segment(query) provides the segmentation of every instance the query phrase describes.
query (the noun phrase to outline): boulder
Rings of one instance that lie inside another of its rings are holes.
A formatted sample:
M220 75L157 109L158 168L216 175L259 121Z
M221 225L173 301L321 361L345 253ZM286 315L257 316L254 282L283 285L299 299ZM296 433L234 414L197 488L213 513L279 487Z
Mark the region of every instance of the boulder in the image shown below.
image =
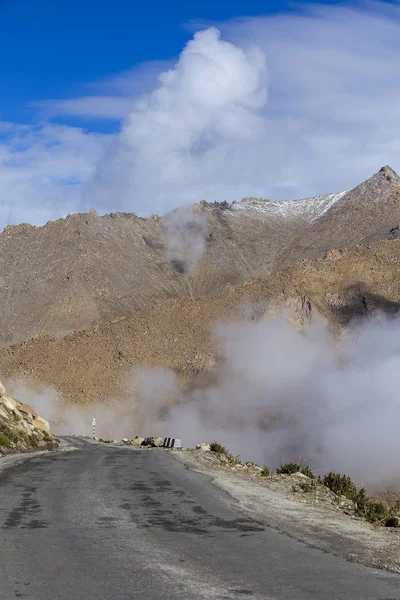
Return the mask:
M38 429L43 432L50 433L50 427L48 421L36 414L34 416L34 425L36 429Z
M18 409L22 415L25 421L26 421L34 428L39 430L43 432L49 433L50 431L49 423L44 419L38 415L36 413L32 407L26 404L18 402Z
M393 516L387 519L386 523L385 521L385 525L386 527L399 528L400 526L400 517L399 515L397 516Z
M136 436L134 440L131 441L131 445L136 446L141 446L145 440L145 438Z
M210 445L205 443L201 443L197 445L196 444L196 449L199 450L206 452L209 452L210 450Z
M164 442L164 438L156 437L146 437L144 441L144 445L155 447L162 447Z
M46 450L55 449L59 443L50 433L49 423L35 412L33 408L8 396L5 391L4 386L0 383L0 432L8 448L7 452L14 452L32 450ZM0 454L5 454L4 443Z
M290 476L293 478L296 478L306 480L311 479L308 476L303 473L300 472L294 473Z
M152 444L150 444L154 447L162 447L164 442L164 438L157 437L153 437L155 438L152 438Z
M257 472L258 473L263 472L263 468L262 468L257 465L252 465L248 467L250 468L248 469L252 469L252 470Z

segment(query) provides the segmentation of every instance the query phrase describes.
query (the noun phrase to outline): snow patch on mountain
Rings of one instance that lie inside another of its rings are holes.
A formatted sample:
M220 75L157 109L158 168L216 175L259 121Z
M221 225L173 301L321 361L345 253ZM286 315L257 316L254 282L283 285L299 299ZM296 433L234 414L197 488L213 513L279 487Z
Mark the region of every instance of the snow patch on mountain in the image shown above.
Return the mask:
M325 213L341 198L348 192L344 191L339 193L322 195L314 197L291 201L274 201L255 198L247 198L233 205L230 214L234 215L258 213L270 218L285 219L302 219L310 223L321 217Z

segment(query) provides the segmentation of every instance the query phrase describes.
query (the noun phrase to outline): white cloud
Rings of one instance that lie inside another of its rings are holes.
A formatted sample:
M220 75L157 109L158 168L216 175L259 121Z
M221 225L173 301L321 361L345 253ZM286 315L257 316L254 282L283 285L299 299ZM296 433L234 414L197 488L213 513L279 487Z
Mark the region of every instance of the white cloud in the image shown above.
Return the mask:
M391 5L374 2L356 7L309 5L301 14L237 20L222 27L223 33L239 45L245 45L250 39L267 54L270 74L270 95L266 115L269 131L269 141L265 145L266 157L274 172L280 173L281 177L272 176L267 185L267 195L280 198L346 189L368 177L381 166L388 163L395 168L400 168L400 111L398 101L400 90L400 12Z
M147 210L161 212L205 198L210 201L235 200L251 195L276 198L292 198L348 189L370 176L384 164L400 167L400 111L397 100L399 96L400 20L389 6L370 4L361 8L316 6L306 12L234 21L221 26L224 36L235 44L225 44L212 28L198 34L183 52L176 67L161 78L161 85L157 90L138 101L124 125L118 143L104 160L98 172L98 182L90 192L104 209L110 210L110 197L117 197L121 208L145 214ZM266 103L267 82L270 97ZM265 63L268 59L268 79Z
M0 141L0 226L12 223L29 222L33 224L41 224L50 219L58 218L81 209L82 184L91 178L102 148L104 137L97 134L88 134L82 129L44 123L36 127L7 124L0 128L3 137Z
M68 127L52 130L49 125L24 130L22 143L20 131L16 127L17 155L24 165L9 163L0 172L0 188L3 220L7 218L5 197L16 203L13 214L28 219L35 205L36 218L65 213L65 204L79 210L95 207L100 211L127 210L143 216L155 212L165 212L204 198L210 201L235 200L251 195L276 198L292 198L349 189L388 163L396 169L400 169L400 40L400 14L397 7L372 2L352 7L319 5L279 15L235 20L221 25L222 39L214 27L197 33L183 50L176 64L156 77L160 64L151 63L98 85L96 96L59 101L46 106L53 113L92 118L118 119L127 113L118 136L109 136L107 148L99 159L106 136L94 136L82 130L72 130L70 143L61 138L54 154L51 140L53 135L67 135ZM0 145L0 161L10 153L13 129ZM52 207L37 208L38 199L52 197ZM65 182L76 179L79 183L74 187ZM56 175L62 169L65 177Z
M149 93L154 90L158 83L159 74L172 68L176 61L171 59L159 60L145 61L128 70L119 73L102 81L92 83L88 86L99 93L108 94L118 94L124 96L133 97L140 94Z
M119 121L128 115L132 107L132 99L128 97L110 96L88 96L71 99L57 100L49 100L37 103L33 103L35 107L39 108L41 115L47 119L65 115L90 119L114 119Z
M95 199L106 209L110 209L110 198L117 196L120 206L125 209L133 209L136 198L152 205L152 211L163 212L176 204L186 204L216 192L215 188L224 188L228 181L224 181L227 166L230 171L235 164L240 170L244 145L249 156L263 136L264 122L257 114L265 104L267 95L265 56L255 48L246 51L220 39L218 29L212 28L196 34L183 51L176 66L159 76L160 86L151 93L137 100L123 127L117 143L105 157L98 169L98 175L89 191L91 202ZM235 170L229 173L229 185L240 182L239 171Z
M126 118L133 108L133 98L151 92L158 86L160 73L172 68L175 63L170 60L144 62L127 71L122 72L117 75L98 82L92 82L85 86L90 94L74 98L69 98L39 101L31 104L32 108L37 108L41 118L53 120L58 117L69 116L90 120L116 120L121 121Z
M387 459L400 453L400 438L398 434L400 407L396 393L400 383L399 318L389 320L381 316L365 321L347 332L347 337L338 340L316 321L300 333L281 317L268 316L254 322L220 324L216 332L222 360L212 382L183 391L179 390L174 372L165 368L146 369L133 375L138 396L139 432L143 434L151 428L154 435L182 437L185 446L192 447L197 443L217 440L244 460L252 460L276 469L281 464L300 461L310 466L317 475L334 470L354 477L358 484L373 487L397 485L400 469L399 461ZM175 405L171 405L170 398L176 399Z

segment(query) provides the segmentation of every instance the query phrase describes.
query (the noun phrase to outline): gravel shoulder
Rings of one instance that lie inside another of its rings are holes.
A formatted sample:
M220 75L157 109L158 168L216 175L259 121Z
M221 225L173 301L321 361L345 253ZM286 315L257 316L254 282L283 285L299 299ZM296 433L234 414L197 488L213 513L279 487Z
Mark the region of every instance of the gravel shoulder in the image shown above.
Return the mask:
M255 468L236 465L232 466L220 460L214 453L188 450L179 452L172 452L176 459L184 463L188 469L200 472L212 479L213 484L230 494L238 503L241 510L256 520L306 544L353 561L400 573L400 528L389 528L371 524L353 514L345 498L338 498L328 490L304 491L304 483L309 479L301 475L272 475L268 477L261 477Z
M45 451L26 452L11 454L0 458L0 472L6 469L17 465L39 456L51 453L58 452L73 451L78 449L78 447L74 446L73 443L65 441L61 439L59 449L51 451L43 450Z

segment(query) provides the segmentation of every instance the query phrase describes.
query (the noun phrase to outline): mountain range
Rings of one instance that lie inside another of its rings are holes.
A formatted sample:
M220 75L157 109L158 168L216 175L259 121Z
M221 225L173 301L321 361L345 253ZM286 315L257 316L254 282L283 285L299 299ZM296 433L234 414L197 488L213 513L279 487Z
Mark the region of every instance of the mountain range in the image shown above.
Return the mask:
M400 246L400 179L388 165L352 190L300 200L276 202L249 197L238 203L200 203L165 216L143 219L131 214L116 213L99 217L96 212L72 215L38 228L27 224L7 227L0 235L0 373L3 380L22 379L52 386L68 400L81 402L108 397L112 389L122 388L133 367L156 364L172 366L185 382L209 369L218 361L218 348L213 336L213 325L220 320L251 319L289 307L298 326L318 315L337 333L352 320L380 310L392 314L397 311L400 303L399 270Z

